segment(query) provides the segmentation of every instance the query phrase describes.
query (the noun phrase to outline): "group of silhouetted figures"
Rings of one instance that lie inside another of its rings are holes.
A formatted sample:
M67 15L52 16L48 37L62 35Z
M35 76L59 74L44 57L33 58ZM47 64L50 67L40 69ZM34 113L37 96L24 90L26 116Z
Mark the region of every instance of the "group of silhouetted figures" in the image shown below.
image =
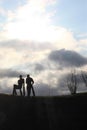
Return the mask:
M23 77L22 76L21 74L19 77L18 84L14 84L13 87L13 93L11 94L16 95L17 95L16 89L17 90L21 91L20 92L21 97L22 95L25 96L25 82ZM30 96L31 92L32 89L32 93L34 97L35 96L35 92L33 86L34 82L33 78L31 78L29 74L28 74L26 78L26 84L27 96Z

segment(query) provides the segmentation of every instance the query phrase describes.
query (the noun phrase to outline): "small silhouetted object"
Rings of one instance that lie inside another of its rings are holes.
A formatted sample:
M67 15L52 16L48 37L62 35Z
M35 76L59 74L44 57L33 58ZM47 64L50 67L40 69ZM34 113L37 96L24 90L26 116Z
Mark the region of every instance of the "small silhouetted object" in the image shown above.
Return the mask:
M13 95L17 95L17 94L16 90L20 90L20 94L22 97L22 89L21 91L23 85L23 90L25 88L24 85L24 78L23 80L22 75L19 76L18 85L14 84L13 87ZM24 93L23 92L23 94L24 94Z
M33 86L34 82L33 77L32 79L28 73L26 80L27 88L27 96L31 96L30 95L32 89L33 96L35 96L35 92Z

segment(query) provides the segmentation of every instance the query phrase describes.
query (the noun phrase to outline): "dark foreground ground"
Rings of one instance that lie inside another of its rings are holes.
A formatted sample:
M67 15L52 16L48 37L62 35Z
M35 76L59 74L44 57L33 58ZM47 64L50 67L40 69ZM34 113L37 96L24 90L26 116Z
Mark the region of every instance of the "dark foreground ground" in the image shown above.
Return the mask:
M0 94L0 130L19 130L23 129L26 130L27 129L31 130L35 129L40 130L69 130L77 130L81 129L83 130L87 129L87 93L83 93L85 94L79 94L72 96L60 96L54 97L29 97L31 98L16 96L6 95Z

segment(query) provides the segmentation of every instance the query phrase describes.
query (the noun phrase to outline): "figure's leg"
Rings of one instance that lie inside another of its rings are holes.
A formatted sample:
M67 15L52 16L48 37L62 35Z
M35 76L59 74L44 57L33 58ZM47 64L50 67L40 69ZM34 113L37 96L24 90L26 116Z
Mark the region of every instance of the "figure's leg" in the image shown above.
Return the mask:
M33 96L35 96L35 92L33 87L32 85L32 90Z
M25 96L25 87L23 85L23 96Z
M17 95L16 89L17 87L18 86L14 84L13 89L13 95Z
M27 96L29 96L29 88L27 86Z
M22 97L22 90L20 88L20 94Z
M30 97L31 90L31 86L29 89L29 95Z
M29 87L27 87L27 96L31 96L30 95L31 88Z
M12 93L14 96L15 92L14 87L13 85L13 91Z

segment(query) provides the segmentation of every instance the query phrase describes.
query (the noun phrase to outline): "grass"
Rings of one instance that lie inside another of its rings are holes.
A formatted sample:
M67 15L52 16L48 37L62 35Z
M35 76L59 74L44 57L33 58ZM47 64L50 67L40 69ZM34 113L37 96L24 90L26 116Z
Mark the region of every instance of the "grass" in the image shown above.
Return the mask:
M3 94L0 94L0 130L5 129L3 130L8 130L27 129L38 129L57 130L61 130L65 129L74 130L83 129L86 127L87 117L87 93L79 93L74 95L56 96L45 96L47 97L40 96L32 97L28 98L28 97L15 96Z

